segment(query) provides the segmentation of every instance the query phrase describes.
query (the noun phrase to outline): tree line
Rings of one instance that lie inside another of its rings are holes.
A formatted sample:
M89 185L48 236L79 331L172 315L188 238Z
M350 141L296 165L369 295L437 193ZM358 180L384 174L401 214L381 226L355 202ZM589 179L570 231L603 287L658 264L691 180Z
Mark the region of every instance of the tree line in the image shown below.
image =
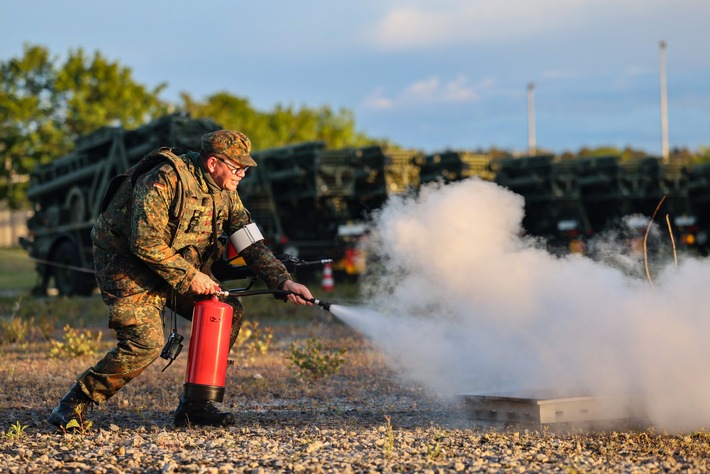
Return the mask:
M131 68L109 60L98 51L90 55L81 48L70 50L64 61L53 55L45 46L25 44L22 55L0 62L0 203L14 210L29 206L26 196L30 172L39 164L45 164L70 152L76 139L105 125L119 125L127 129L135 128L170 112L185 111L195 118L210 118L225 128L241 130L251 138L256 150L309 141L323 141L328 148L356 147L374 144L391 145L386 139L373 138L357 130L353 113L347 109L333 110L330 106L310 107L277 104L272 110L262 111L255 109L246 98L221 90L199 100L182 91L178 104L171 103L159 97L168 85L164 82L152 88L135 81ZM591 149L584 148L573 156L595 156L610 154L621 156L623 160L645 155L642 151L630 149L599 148ZM710 147L694 153L686 149L673 150L672 155L687 163L710 161ZM493 148L477 151L495 157L511 156L508 151Z
M170 112L185 111L195 118L210 118L225 128L237 129L247 134L257 150L306 141L324 141L329 148L353 147L386 143L356 130L354 114L346 109L334 110L328 105L317 107L277 105L270 111L256 110L247 99L223 91L217 92L199 101L186 92L181 93L179 103L171 103L159 97L168 85L164 82L152 88L135 81L131 68L109 60L97 51L90 55L81 48L70 50L65 60L57 59L45 46L25 44L21 55L0 62L0 201L15 209L27 206L26 194L29 174L38 164L45 164L70 152L77 138L106 125L119 125L127 129L135 128Z

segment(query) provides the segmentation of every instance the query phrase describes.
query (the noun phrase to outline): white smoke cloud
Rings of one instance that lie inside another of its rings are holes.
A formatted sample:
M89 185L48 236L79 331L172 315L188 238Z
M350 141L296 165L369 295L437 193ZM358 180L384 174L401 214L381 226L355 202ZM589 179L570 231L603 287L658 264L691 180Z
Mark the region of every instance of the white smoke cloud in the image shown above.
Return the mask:
M710 291L710 261L682 259L677 269L672 264L655 273L653 289L648 282L616 268L576 255L561 258L550 255L537 241L521 237L523 198L495 185L474 178L440 187L425 187L418 197L392 199L376 219L369 252L380 260L364 283L366 304L373 312L349 312L342 318L380 346L407 378L424 384L440 394L491 393L543 390L564 395L643 395L652 420L665 429L694 428L710 424L710 374L706 367L710 357L710 346L706 342L710 329Z

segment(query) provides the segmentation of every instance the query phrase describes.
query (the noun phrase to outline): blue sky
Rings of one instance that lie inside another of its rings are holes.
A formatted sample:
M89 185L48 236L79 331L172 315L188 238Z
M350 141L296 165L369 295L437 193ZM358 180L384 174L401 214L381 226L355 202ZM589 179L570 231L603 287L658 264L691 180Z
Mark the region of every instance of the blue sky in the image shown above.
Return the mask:
M670 146L695 150L710 143L710 0L362 0L355 2L266 0L261 2L164 0L107 2L79 0L27 0L23 2L0 1L0 61L21 55L23 43L43 45L60 58L73 48L95 51L132 69L136 80L150 87L168 82L163 98L176 101L182 90L199 99L222 90L249 99L254 107L267 111L277 104L343 107L354 111L358 129L373 137L386 138L400 145L430 151L496 147L523 153L527 147L527 84L535 83L535 122L537 146L558 152L588 146L630 146L661 155L659 41L666 41L667 87Z

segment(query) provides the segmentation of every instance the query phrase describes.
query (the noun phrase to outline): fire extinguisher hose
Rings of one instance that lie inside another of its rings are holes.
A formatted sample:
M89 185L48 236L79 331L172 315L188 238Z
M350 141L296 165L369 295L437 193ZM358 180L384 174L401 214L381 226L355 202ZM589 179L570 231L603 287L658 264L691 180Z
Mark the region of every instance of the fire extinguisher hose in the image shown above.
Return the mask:
M289 295L295 295L308 302L322 307L329 312L331 303L319 300L315 298L307 298L301 294L287 290L275 289L247 290L239 289L234 289L230 290L224 290L213 294L218 297L225 297L230 295L243 296L249 296L269 294L285 297Z

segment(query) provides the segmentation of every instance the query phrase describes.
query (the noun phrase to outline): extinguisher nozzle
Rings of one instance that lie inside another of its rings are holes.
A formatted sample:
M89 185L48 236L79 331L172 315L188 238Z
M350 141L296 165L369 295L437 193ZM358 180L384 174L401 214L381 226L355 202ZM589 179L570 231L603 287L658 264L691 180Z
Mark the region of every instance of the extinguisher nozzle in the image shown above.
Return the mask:
M315 298L308 298L299 293L292 293L304 300L315 305L322 306L325 310L329 311L331 306L331 302L322 301Z
M313 298L315 299L311 300L312 303L322 307L327 311L330 311L331 304L332 303L323 301Z

